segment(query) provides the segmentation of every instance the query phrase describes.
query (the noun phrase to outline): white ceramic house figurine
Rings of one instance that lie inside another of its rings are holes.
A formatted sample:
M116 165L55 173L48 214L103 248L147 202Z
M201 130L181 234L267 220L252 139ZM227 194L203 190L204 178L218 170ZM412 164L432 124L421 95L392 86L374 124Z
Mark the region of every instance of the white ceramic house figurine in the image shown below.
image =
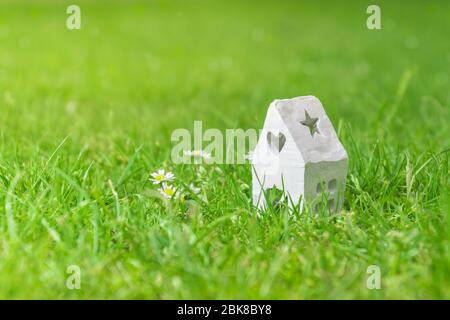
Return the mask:
M260 137L252 155L252 181L253 205L262 208L266 206L267 191L275 188L282 191L284 198L291 206L300 204L302 210L306 202L317 212L324 205L332 212L340 211L343 202L348 162L347 153L339 140L330 120L324 110L320 101L315 96L303 96L290 99L275 100L270 105Z

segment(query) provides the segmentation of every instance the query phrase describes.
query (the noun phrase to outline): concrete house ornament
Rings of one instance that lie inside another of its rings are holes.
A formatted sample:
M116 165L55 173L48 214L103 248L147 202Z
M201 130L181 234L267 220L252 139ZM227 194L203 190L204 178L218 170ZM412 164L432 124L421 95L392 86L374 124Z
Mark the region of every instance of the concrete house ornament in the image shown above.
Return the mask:
M297 98L277 100L273 101L269 107L261 134L252 156L252 184L253 204L261 209L267 205L268 197L268 190L281 190L284 198L290 206L299 205L302 210L306 202L310 205L313 211L318 211L325 207L332 212L337 212L342 208L347 171L348 159L346 151L340 142L330 120L325 112L321 102L315 96L302 96Z

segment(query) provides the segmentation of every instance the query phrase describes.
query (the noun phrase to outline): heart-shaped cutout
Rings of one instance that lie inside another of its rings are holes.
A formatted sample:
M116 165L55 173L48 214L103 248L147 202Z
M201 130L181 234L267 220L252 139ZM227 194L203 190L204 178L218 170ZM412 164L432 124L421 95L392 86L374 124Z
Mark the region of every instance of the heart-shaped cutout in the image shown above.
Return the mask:
M276 135L271 132L267 132L267 140L269 147L269 149L273 152L277 154L280 153L284 146L286 141L286 138L284 134L280 132Z

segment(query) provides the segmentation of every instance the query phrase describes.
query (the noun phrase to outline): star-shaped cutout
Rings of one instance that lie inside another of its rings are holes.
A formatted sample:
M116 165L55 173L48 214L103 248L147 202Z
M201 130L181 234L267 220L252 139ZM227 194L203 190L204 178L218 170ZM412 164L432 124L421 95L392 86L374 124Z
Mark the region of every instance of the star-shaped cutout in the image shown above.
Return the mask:
M301 124L309 128L311 136L314 136L314 133L319 133L317 126L317 124L318 118L311 118L307 111L305 109L305 120L300 122L302 123Z

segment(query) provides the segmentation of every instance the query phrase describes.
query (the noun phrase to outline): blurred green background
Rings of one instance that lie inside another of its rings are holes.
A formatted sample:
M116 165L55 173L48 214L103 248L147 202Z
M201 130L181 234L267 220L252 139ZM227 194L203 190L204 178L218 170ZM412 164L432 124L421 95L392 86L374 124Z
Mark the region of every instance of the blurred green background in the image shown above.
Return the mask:
M367 30L367 6L372 2L356 1L42 1L0 1L0 298L446 298L450 298L449 207L448 149L450 145L449 107L450 101L450 3L446 1L376 1L381 8L382 30ZM206 177L199 178L198 168L170 165L171 133L176 128L193 128L193 120L203 120L203 128L260 128L271 100L313 94L321 100L350 155L350 169L344 213L337 216L291 220L282 215L257 220L249 203L250 166L205 167ZM198 182L209 204L186 209L186 204L169 205L146 195L148 173L162 167L172 170L183 183ZM68 290L65 285L67 265L79 265L82 271L82 290ZM382 290L366 289L366 267L372 264L382 267ZM81 30L66 29L66 7L73 2L81 7Z

